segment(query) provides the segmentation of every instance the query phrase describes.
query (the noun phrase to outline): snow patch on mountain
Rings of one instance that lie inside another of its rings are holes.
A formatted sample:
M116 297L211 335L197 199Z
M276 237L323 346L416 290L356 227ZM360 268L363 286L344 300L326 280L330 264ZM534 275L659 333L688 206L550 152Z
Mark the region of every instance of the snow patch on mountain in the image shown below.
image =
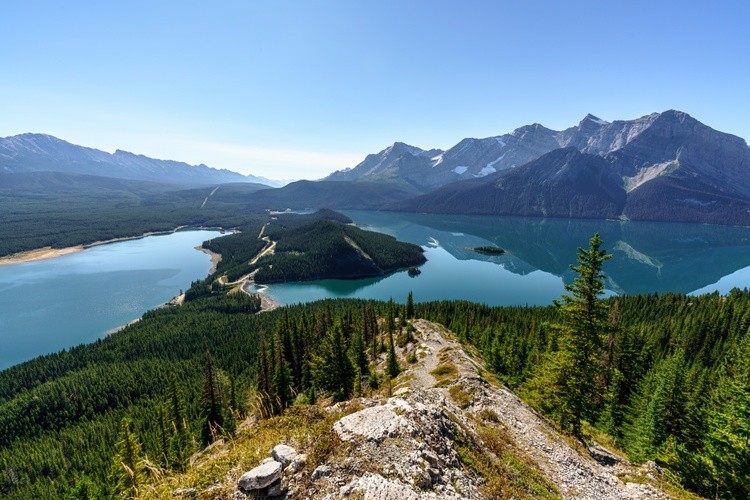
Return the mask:
M456 174L461 175L465 173L468 169L468 167L466 166L458 166L453 169L453 170Z
M431 158L432 162L433 161L432 167L436 167L437 166L443 162L445 152Z
M488 169L492 169L492 172L495 172L497 170L493 167L505 157L507 153L503 153L500 157L493 161L487 164L485 168L482 170Z
M475 174L475 177L483 177L496 172L498 171L492 166L488 165L488 166L484 167L479 173Z

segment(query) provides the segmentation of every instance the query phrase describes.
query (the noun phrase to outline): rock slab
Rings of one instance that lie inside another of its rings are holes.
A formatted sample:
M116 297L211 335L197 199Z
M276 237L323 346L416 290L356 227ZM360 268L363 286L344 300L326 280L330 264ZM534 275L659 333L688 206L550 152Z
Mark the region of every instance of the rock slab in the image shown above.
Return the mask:
M297 451L293 448L287 445L279 444L273 448L272 452L272 456L274 460L282 464L282 468L286 468L297 456Z
M280 479L282 470L282 464L274 461L264 463L245 473L241 476L238 482L239 488L246 491L252 491L264 489Z

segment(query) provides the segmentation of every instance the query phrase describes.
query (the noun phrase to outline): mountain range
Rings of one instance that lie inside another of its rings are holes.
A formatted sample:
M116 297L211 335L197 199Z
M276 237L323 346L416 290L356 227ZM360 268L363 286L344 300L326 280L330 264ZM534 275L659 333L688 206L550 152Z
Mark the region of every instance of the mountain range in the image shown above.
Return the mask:
M750 226L750 148L742 138L712 129L682 111L670 110L633 119L609 122L589 114L576 125L556 132L537 123L523 126L507 134L480 139L466 138L447 150L418 148L399 141L348 169L336 171L320 181L297 181L276 189L270 180L200 165L196 166L117 151L113 154L68 143L48 135L26 134L0 139L0 174L51 171L72 175L91 175L189 187L252 182L263 184L247 190L234 188L226 192L242 197L242 206L252 210L298 208L372 209L430 213L479 214L692 222ZM44 177L46 183L60 179Z
M34 134L28 133L0 139L0 173L25 173L41 171L51 171L69 174L78 174L191 186L217 184L236 182L251 182L272 185L273 181L251 175L247 176L225 169L216 169L203 165L190 165L186 163L168 160L160 160L119 150L112 154L95 149L76 145L46 134Z
M380 208L394 210L439 213L490 214L591 218L618 218L638 220L661 220L750 225L750 149L743 139L710 128L683 112L671 110L634 119L608 122L589 114L576 126L557 132L537 124L520 127L509 134L482 139L465 139L446 151L420 149L399 142L375 155L370 155L355 168L332 173L327 180L402 180L424 191L423 195L393 203Z

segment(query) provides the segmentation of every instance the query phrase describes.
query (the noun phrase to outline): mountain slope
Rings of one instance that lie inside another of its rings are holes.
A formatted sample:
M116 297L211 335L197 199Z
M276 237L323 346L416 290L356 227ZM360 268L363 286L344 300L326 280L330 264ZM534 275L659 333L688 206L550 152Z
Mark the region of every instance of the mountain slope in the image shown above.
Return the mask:
M589 115L576 126L553 134L555 141L566 148L554 150L518 169L470 182L449 184L437 191L390 207L399 210L443 213L539 215L544 216L610 218L621 216L636 220L676 221L748 225L750 220L750 149L742 138L714 130L682 112L672 110L645 116L635 120L609 123Z
M400 204L395 204L391 207L398 210L439 213L490 214L508 214L532 216L571 217L617 217L622 211L625 201L625 193L620 179L608 167L604 159L598 156L583 154L573 147L553 151L526 165L503 174L496 174L486 179L455 183L435 191Z
M247 200L248 204L259 209L274 209L283 210L287 208L299 209L314 208L349 209L371 209L411 198L424 192L403 181L369 181L365 180L349 181L309 181L305 180L291 183L281 188L264 190L254 193L252 197Z
M39 134L23 134L0 139L0 173L17 173L37 171L55 171L74 174L81 174L185 185L202 185L235 182L261 182L262 179L251 176L246 176L227 170L214 169L201 164L196 166L177 161L152 159L144 156L118 150L113 154L90 148L75 145L49 135Z

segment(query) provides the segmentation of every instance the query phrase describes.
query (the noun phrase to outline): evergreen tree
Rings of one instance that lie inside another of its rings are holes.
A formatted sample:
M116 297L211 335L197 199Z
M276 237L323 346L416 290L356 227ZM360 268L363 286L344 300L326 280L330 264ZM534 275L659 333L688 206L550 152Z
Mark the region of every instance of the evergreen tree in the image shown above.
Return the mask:
M387 333L392 334L395 329L395 309L393 299L389 299L387 304L386 325L386 329Z
M223 400L221 386L217 371L214 365L213 358L209 352L206 352L205 377L202 396L203 416L203 420L201 434L201 439L204 446L213 442L216 438L219 432L224 426L224 417Z
M350 357L355 367L359 369L360 374L366 374L368 369L368 363L367 356L365 352L365 343L362 334L358 331L353 331L349 352Z
M191 440L187 426L186 417L186 412L183 401L176 382L175 378L171 376L170 380L169 397L170 413L172 432L169 447L169 454L171 457L171 464L172 468L178 471L183 471L187 465L192 449L191 444Z
M121 421L120 428L119 441L115 444L116 453L113 460L113 467L112 478L115 489L115 494L122 498L134 498L138 497L139 490L145 479L145 475L143 463L143 458L141 455L141 445L136 434L132 429L132 423L126 418Z
M261 338L256 366L257 380L257 389L260 394L270 395L273 391L271 377L271 363L267 345L265 338Z
M728 397L728 402L709 419L709 431L706 441L706 450L715 484L717 497L750 498L750 390L746 387L731 381L724 381L728 384L724 390Z
M405 315L407 319L414 319L415 314L414 309L413 295L411 291L407 295L406 313Z
M394 341L392 332L389 332L389 344L387 360L386 373L390 380L394 378L399 374L400 370L396 354L395 349Z
M348 399L351 395L353 387L354 367L349 357L340 326L336 325L326 335L313 362L314 378L317 386L329 392L337 402Z
M158 430L159 434L159 464L163 467L169 467L169 454L171 433L169 431L168 418L165 409L163 405L159 405L158 410L158 420L159 426Z
M281 358L277 361L273 379L274 394L276 395L277 413L281 413L286 408L291 405L293 398L291 387L293 382L291 369L285 359Z
M541 370L542 386L547 385L543 392L549 392L551 404L563 429L582 440L582 420L594 417L597 409L597 383L602 372L603 350L603 338L608 330L608 307L600 298L604 291L602 264L612 256L601 250L602 241L597 233L591 238L588 249L578 248L577 265L570 266L578 275L571 284L566 284L565 288L571 295L564 294L555 304L561 315L562 323L554 325L557 331L558 350L550 355Z

